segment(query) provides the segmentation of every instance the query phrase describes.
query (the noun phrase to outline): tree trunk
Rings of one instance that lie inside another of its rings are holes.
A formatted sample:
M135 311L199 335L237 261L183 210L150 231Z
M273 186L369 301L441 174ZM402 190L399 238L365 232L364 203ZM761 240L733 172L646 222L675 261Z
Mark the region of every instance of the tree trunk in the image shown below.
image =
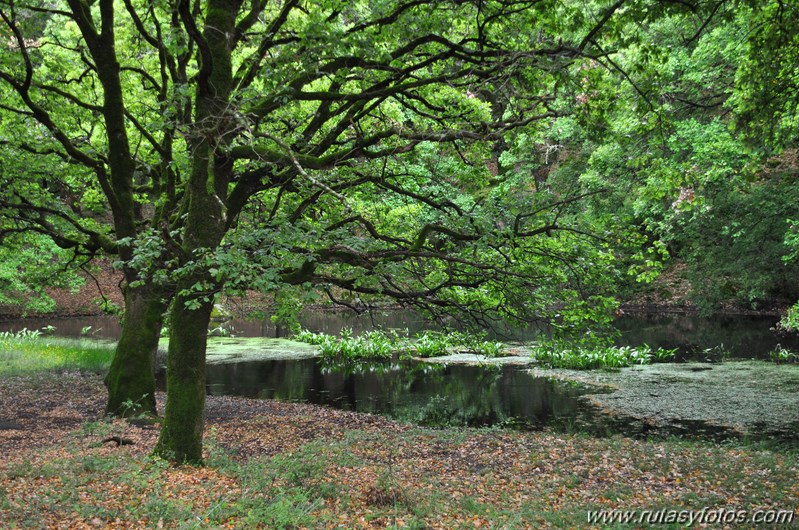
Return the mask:
M154 453L162 457L179 463L202 464L202 441L204 425L206 337L214 300L204 302L198 309L188 309L184 295L175 298L170 311L170 338L167 359L167 401L164 414L164 422Z
M225 155L226 147L234 135L235 119L231 119L229 98L232 85L232 63L229 45L236 28L236 18L243 0L208 0L201 45L195 106L195 123L200 125L202 134L196 134L190 141L191 170L183 199L187 208L182 247L183 255L192 258L216 251L227 230L227 195L234 162ZM196 273L180 281L170 313L171 327L167 364L167 399L162 430L154 452L158 455L180 463L201 464L205 395L205 365L207 330L213 305L213 298L218 286L209 273L207 265L195 263Z
M159 340L165 303L159 293L143 288L126 288L124 297L125 309L122 326L122 334L117 346L112 363L104 381L109 392L105 413L120 416L132 416L144 414L156 415L154 362Z

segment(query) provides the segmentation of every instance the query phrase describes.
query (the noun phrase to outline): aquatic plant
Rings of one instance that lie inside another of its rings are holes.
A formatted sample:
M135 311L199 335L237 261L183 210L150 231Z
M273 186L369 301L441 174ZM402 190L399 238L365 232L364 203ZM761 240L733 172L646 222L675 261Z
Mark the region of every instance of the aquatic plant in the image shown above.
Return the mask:
M440 332L430 331L416 334L416 338L413 343L413 347L417 355L421 357L433 357L445 355L450 347L453 345L448 335Z
M317 333L304 329L300 329L299 331L293 334L292 338L297 341L306 343L314 345L321 345L326 339L329 335L322 333Z
M376 330L374 331L369 331L360 337L363 342L364 354L369 358L390 358L396 351L400 349L403 342L400 338L397 333L392 331L390 335L382 331Z
M296 340L319 346L322 357L326 359L343 360L366 359L390 359L397 349L398 339L396 333L392 336L380 331L372 331L356 337L351 329L345 328L340 333L339 337L334 336L323 333L315 333L305 330L301 330L292 337Z
M0 340L31 340L38 339L42 334L42 332L38 330L28 330L26 327L21 330L16 332L10 331L5 331L0 333Z
M505 347L504 343L497 341L481 341L471 346L471 349L475 354L484 355L488 357L497 357L501 355Z
M795 353L779 344L769 353L769 359L773 362L779 364L783 364L799 362L799 354Z
M783 334L790 333L799 333L799 303L798 303L788 309L779 322L776 327L777 331Z
M329 335L323 335L320 341L315 343L310 343L320 346L320 352L323 358L335 358L340 356L341 349L339 346L338 340L334 337Z
M547 343L543 342L534 346L532 356L535 361L552 368L577 369L581 370L603 368L618 368L636 365L650 364L654 361L663 362L673 359L677 349L654 349L647 345L638 346L588 345L581 345L571 346L561 343Z
M722 362L727 361L731 358L732 354L729 349L725 347L723 343L722 343L715 346L702 350L702 355L704 360L711 362Z
M224 324L219 325L208 329L208 337L229 337L233 336L232 329Z
M478 333L480 334L466 335L459 334L458 343L463 344L467 350L479 355L483 355L487 357L497 357L501 355L505 347L505 344L499 341L486 340L486 333Z
M406 330L404 337L394 330L387 332L379 330L366 332L356 337L350 328L344 328L337 337L323 333L316 333L306 330L301 330L293 335L294 340L320 346L322 358L340 360L367 359L389 359L393 356L408 357L414 354L420 357L431 357L445 355L453 348L463 348L478 354L493 357L500 356L505 346L502 342L483 340L485 335L472 335L455 332L446 333L435 331L426 331L415 334L413 339L408 338Z

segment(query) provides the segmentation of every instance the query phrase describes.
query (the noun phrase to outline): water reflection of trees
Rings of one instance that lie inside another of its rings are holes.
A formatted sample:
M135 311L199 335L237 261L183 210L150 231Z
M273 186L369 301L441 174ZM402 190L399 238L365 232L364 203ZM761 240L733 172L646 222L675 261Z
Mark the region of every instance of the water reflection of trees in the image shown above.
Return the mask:
M540 427L558 419L574 417L578 406L576 398L580 390L564 384L533 377L520 369L479 366L441 365L422 363L352 363L336 365L323 365L313 359L294 361L277 361L211 366L208 373L209 392L216 394L229 394L331 405L340 408L372 413L386 414L403 421L433 425L464 425L477 426L503 424L519 424L525 427Z
M799 342L777 336L768 329L776 323L776 317L730 315L730 316L719 315L712 317L702 318L695 315L654 313L626 316L618 319L614 325L622 332L618 344L636 346L646 343L653 347L680 348L683 353L699 352L722 344L735 357L766 357L778 342L787 343L792 347L799 347Z

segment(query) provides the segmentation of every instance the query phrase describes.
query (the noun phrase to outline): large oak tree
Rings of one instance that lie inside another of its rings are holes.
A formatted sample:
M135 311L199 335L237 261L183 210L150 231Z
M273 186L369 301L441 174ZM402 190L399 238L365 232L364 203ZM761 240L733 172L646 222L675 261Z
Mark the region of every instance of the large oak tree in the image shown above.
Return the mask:
M470 313L481 323L495 315L523 319L560 317L570 305L585 313L607 309L604 299L586 297L584 287L609 258L567 211L578 197L554 193L502 157L505 148L527 130L567 112L582 89L580 63L598 52L592 45L625 2L603 2L572 8L550 0L435 1L159 0L18 2L2 0L0 14L4 27L0 72L5 154L23 165L4 177L2 205L12 231L38 231L83 254L116 254L126 280L123 335L108 377L109 411L117 412L125 401L146 396L138 408L154 411L151 361L166 304L171 301L166 413L156 452L178 461L201 462L205 379L205 339L215 293L225 286L256 285L266 290L318 286L342 302L357 306L372 297L386 297L439 314ZM30 182L25 169L33 159L52 169L49 178Z

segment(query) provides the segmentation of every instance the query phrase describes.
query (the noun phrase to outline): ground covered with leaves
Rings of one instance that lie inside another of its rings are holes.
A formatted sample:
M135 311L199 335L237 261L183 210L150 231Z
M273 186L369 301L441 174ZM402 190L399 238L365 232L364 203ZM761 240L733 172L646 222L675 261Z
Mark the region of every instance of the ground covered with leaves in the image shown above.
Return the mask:
M497 430L425 429L398 423L379 417L302 404L223 397L208 397L207 467L174 466L149 456L157 436L157 425L141 422L105 421L101 416L105 391L98 376L75 373L41 374L0 378L0 527L61 528L459 528L586 528L588 509L640 510L722 508L745 510L799 508L799 457L794 453L675 440L651 441L545 433L519 433ZM131 442L117 447L111 436Z

